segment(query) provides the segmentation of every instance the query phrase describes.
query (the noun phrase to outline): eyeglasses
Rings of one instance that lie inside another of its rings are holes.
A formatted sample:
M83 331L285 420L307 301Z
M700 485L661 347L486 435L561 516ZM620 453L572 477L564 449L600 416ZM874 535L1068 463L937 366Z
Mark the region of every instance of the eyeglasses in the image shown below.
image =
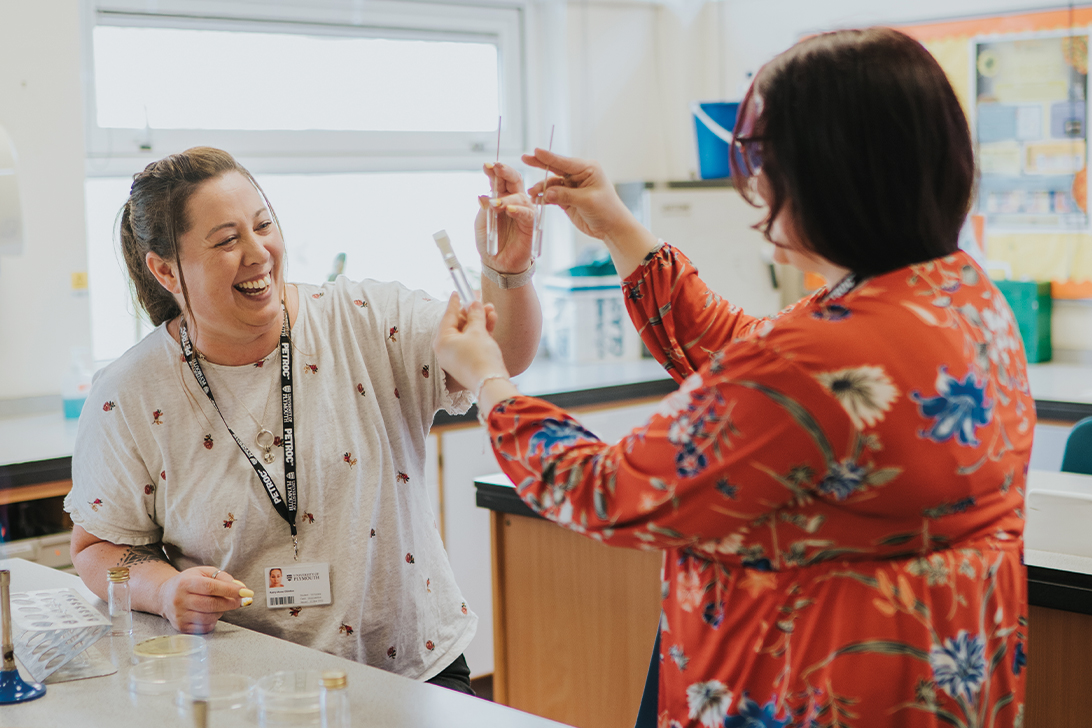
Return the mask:
M760 172L762 164L762 148L763 136L748 136L740 135L733 138L732 148L732 163L743 175L748 177L755 176Z

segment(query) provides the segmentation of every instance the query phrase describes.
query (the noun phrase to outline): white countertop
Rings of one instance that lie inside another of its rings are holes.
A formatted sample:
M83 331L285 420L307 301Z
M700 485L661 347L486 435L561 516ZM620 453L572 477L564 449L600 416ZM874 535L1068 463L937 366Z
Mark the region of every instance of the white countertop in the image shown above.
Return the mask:
M393 728L490 728L563 728L561 724L484 700L420 682L221 622L207 638L211 673L236 673L258 678L278 670L343 670L347 673L350 702L355 725L372 725ZM183 721L170 697L133 696L127 689L129 665L125 656L117 673L107 676L48 685L46 695L34 701L0 707L0 727L104 726L111 728L168 728L193 725ZM0 560L0 568L12 570L12 592L67 587L75 589L105 613L105 604L88 591L79 578L18 559ZM175 632L166 620L148 614L134 613L134 641ZM91 648L109 655L109 637ZM214 712L209 722L216 726Z
M1092 366L1051 362L1047 363L1029 365L1028 370L1030 388L1033 396L1037 400L1092 404Z
M1092 575L1092 531L1088 528L1092 519L1092 476L1072 473L1033 470L1029 472L1026 502L1025 549L1025 565Z

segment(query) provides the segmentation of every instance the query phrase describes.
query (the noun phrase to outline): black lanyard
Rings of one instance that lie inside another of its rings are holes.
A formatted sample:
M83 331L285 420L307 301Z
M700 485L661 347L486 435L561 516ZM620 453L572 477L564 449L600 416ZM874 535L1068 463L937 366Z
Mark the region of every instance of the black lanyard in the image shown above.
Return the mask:
M179 337L184 356L197 381L238 446L260 479L275 510L290 525L295 560L299 560L296 516L298 508L297 495L296 468L294 453L294 428L292 374L292 359L287 312L285 310L280 340L281 378L283 433L283 451L285 475L285 498L281 497L272 479L264 467L228 425L217 405L190 341L185 321L180 322Z

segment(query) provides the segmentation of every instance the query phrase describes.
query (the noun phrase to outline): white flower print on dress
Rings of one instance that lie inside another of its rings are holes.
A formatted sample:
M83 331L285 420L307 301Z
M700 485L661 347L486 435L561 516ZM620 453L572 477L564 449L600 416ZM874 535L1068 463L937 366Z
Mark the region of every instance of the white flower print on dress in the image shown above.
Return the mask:
M700 606L705 590L700 576L696 571L690 570L677 574L676 599L681 609L687 612L691 612Z
M701 724L709 728L721 728L731 706L732 696L724 684L716 680L705 682L692 683L687 689L687 696L689 711L689 718L700 720Z
M815 374L820 384L834 395L845 410L856 428L862 431L866 425L870 427L881 421L900 394L881 366L863 366Z
M1019 344L1013 334L1016 325L1008 306L1002 303L1002 296L995 295L992 306L981 310L982 330L986 341L988 357L992 363L1008 365L1010 361L1010 352L1016 353L1019 349Z
M687 408L691 399L691 392L703 385L701 375L695 373L688 377L677 390L663 399L656 412L666 418L671 418Z

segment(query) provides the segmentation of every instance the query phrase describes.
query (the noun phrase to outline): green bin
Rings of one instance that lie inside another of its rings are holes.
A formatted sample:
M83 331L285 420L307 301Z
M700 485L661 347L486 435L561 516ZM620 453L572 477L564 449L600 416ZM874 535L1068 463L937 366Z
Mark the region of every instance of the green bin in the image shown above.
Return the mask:
M1050 282L1019 281L1011 280L995 280L994 283L1006 299L1016 319L1029 363L1045 362L1052 359L1051 327L1052 303Z

